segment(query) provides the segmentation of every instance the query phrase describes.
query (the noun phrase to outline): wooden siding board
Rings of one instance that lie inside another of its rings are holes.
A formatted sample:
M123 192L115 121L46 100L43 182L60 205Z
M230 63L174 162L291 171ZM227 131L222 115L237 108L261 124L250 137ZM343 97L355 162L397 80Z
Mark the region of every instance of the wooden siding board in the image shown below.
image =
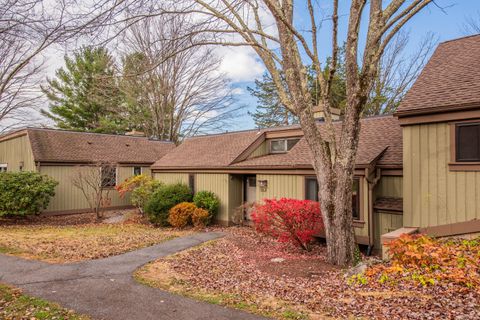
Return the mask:
M404 182L403 190L404 206L404 226L421 227L429 227L467 221L480 218L480 176L479 172L455 171L450 171L448 164L450 160L450 134L449 123L437 123L435 124L425 124L403 127L404 143Z
M27 135L23 135L18 137L0 142L0 163L4 163L8 164L7 171L19 171L20 162L24 161L24 171L36 171L35 160L34 162L33 152Z
M188 185L189 178L188 177L188 173L161 173L158 172L154 173L154 179L162 182L166 184L168 184L183 183Z
M77 171L78 170L89 170L92 168L86 167L64 166L40 166L40 172L51 177L59 183L55 190L56 194L51 200L46 212L55 211L63 211L87 209L89 205L82 192L72 184L72 179ZM116 190L112 188L106 194L109 200L109 206L115 207L118 206L125 206L130 205L129 197L128 196L121 198ZM121 169L118 174L120 176Z
M220 207L218 215L216 219L223 221L229 221L229 174L221 174L197 173L195 176L196 191L210 191L214 193L219 197L220 201Z
M267 143L265 140L261 145L254 150L248 157L248 159L252 158L266 155L268 151L267 147Z

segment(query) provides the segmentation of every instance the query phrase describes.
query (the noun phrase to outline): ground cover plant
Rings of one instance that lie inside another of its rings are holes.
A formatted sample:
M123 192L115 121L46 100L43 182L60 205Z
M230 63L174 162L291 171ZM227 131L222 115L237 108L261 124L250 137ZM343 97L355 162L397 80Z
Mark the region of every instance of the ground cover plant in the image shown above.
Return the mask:
M47 208L51 198L55 195L55 188L58 183L51 178L35 172L6 172L0 174L0 216L15 215L21 216L37 214L43 209Z
M44 300L35 298L22 294L21 290L12 288L6 285L0 284L0 318L7 320L27 319L32 320L50 319L65 320L86 320L90 319L89 317L76 314L74 311L65 309L57 305Z
M312 244L311 251L306 251L287 243L280 243L270 237L260 235L250 228L236 227L222 230L228 234L225 238L205 244L196 248L154 262L137 271L136 278L145 284L204 301L228 306L281 319L323 319L327 318L342 319L475 319L480 318L480 293L478 289L453 282L438 283L433 286L424 286L417 282L408 280L396 282L396 286L381 284L377 281L372 281L365 284L351 283L343 270L326 262L326 247L321 244ZM373 269L384 263L374 264Z
M77 219L86 219L79 217L71 217L72 223L68 223L68 217L58 217L60 224L55 224L55 218L47 218L44 224L35 219L31 224L25 223L18 225L0 221L0 252L54 263L74 262L93 259L102 258L123 253L169 240L188 233L166 228L155 228L141 220L141 216L134 211L130 211L131 216L125 222L116 224L98 223L83 223L89 220L81 220L79 224L75 223Z

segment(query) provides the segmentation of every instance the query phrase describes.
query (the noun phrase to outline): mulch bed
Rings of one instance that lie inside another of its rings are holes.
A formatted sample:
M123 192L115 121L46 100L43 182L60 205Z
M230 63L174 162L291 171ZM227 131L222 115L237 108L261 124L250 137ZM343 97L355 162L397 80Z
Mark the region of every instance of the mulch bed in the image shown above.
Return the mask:
M338 318L397 319L480 319L480 294L478 290L452 285L437 285L424 288L413 284L400 284L394 287L377 284L361 285L348 284L343 271L330 265L325 261L326 249L324 245L316 245L311 252L304 252L298 249L279 244L271 239L256 234L251 228L224 228L228 235L223 239L177 255L173 257L159 260L158 264L166 264L191 289L199 288L208 292L222 294L235 294L248 303L256 305L263 311L271 312L284 307L273 301L287 302L288 308L302 313L313 319L329 317ZM143 276L154 282L155 274L146 272ZM276 258L281 258L280 262L271 262ZM282 310L273 314L283 314ZM146 267L154 268L155 264Z

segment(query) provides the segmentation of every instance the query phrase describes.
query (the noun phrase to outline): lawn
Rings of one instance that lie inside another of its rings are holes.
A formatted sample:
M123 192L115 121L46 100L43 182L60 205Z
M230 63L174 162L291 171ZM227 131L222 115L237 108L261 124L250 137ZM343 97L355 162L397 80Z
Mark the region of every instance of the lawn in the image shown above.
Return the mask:
M124 223L110 224L98 222L94 223L89 220L84 220L89 216L51 217L43 219L37 218L27 222L23 221L13 224L5 221L0 227L0 252L32 259L40 260L52 263L66 263L107 257L156 244L185 234L188 232L164 228L155 228L142 221L136 214L132 214Z
M316 245L311 252L303 252L298 249L280 245L271 239L258 235L250 228L228 228L226 237L169 257L158 260L138 270L135 276L142 283L200 300L232 307L280 319L323 319L327 318L396 319L424 319L447 318L469 319L480 318L480 292L476 289L451 284L428 286L404 283L393 285L364 285L352 284L348 277L344 277L344 271L333 267L325 262L325 245Z
M35 298L22 294L20 290L16 289L0 284L0 318L7 320L18 320L23 319L36 320L47 319L51 320L55 319L60 320L87 320L91 318L77 314L73 311L65 309L57 305L44 300Z

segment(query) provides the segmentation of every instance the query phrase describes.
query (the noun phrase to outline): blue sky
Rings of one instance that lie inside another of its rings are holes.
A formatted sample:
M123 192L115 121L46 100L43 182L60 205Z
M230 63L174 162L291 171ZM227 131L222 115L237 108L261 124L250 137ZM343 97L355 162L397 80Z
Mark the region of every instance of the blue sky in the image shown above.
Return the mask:
M410 32L409 50L413 50L425 35L432 33L442 42L467 35L464 30L463 25L468 17L480 17L480 0L436 0L436 2L443 10L432 4L411 20L406 26L406 30ZM243 93L238 96L238 103L245 106L242 110L242 114L236 123L236 127L231 129L244 129L253 128L254 124L250 116L247 115L247 111L255 111L256 100L249 95L246 89L249 86L254 86L253 81L242 81L233 83L236 88L241 88ZM349 0L340 0L341 4L339 10L340 20L339 35L344 34L347 23L345 15L342 20L342 14L348 13ZM300 19L304 17L308 17L304 8L298 8L296 14L296 19ZM327 35L329 31L328 25L324 25L325 35ZM325 56L328 56L328 50L325 50ZM326 41L330 42L330 38Z

